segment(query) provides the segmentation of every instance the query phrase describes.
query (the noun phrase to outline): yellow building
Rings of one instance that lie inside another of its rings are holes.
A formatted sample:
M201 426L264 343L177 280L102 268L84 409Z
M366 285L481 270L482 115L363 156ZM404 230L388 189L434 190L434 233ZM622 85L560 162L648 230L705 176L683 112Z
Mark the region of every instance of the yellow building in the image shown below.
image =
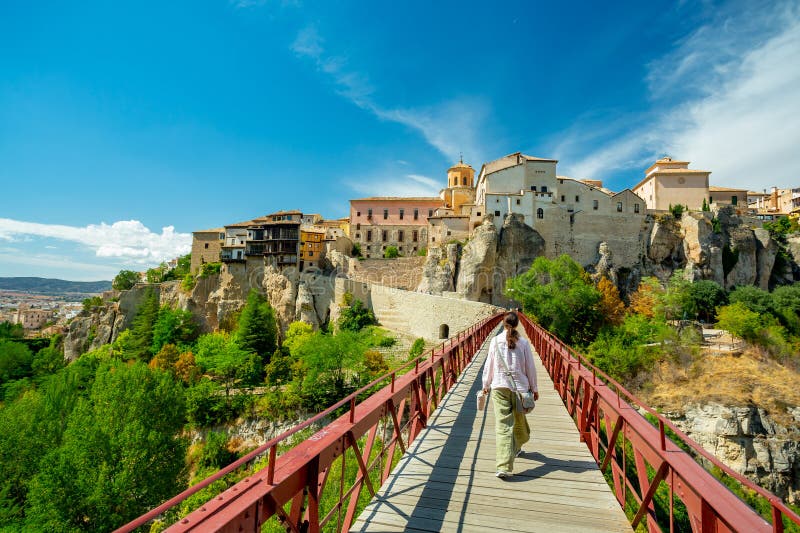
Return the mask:
M448 186L440 191L440 196L444 202L444 209L448 210L449 214L460 215L469 213L462 213L462 206L473 204L475 199L474 177L475 171L470 165L464 164L462 159L459 163L448 169Z
M324 242L326 234L326 230L322 228L301 228L300 233L300 271L313 267L319 268L320 261L324 255Z
M645 178L631 190L645 201L647 208L651 210L666 211L672 206L683 205L692 210L700 210L704 201L709 198L709 179L710 171L688 169L689 161L677 161L667 156L658 160L646 170Z

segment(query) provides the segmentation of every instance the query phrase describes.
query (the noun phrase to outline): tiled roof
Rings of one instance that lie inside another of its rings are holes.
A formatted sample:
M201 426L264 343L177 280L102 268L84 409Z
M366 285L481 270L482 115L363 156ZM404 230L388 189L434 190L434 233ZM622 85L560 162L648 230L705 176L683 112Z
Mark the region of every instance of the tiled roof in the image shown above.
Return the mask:
M529 161L550 162L557 163L557 160L536 157L523 154L521 152L517 152L505 156L493 161L484 164L482 171L484 174L488 174L492 173L521 164L519 160L520 158Z
M200 233L218 233L223 232L225 228L223 227L221 228L215 228L203 230L199 230L192 232L197 234Z
M746 192L746 189L735 188L731 188L716 186L709 186L709 191L714 192Z
M438 197L367 197L365 198L351 199L350 202L361 201L434 201L441 202L442 200Z

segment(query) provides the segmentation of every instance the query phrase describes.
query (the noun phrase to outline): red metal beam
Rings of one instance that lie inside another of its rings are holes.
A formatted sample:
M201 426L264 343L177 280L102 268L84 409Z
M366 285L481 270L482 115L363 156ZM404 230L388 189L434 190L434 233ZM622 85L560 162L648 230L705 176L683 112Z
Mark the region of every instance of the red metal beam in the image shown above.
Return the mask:
M670 487L670 503L669 516L663 517L673 528L672 490L676 493L686 506L694 531L783 531L783 516L800 526L800 518L776 497L728 467L692 440L661 415L646 405L623 387L557 338L523 315L523 326L551 376L555 387L573 417L593 455L604 472L611 463L616 495L621 504L625 505L625 492L635 488L627 477L626 444L634 450L639 490L634 496L641 506L634 518L637 522L647 515L648 531L660 531L651 500L659 482L663 481ZM697 455L705 459L749 489L755 491L769 501L773 510L773 525L769 523L738 498L688 454L664 435L667 426ZM640 413L640 409L655 417L659 427L654 426ZM624 437L621 459L616 450L620 434ZM655 479L648 479L648 467L657 471ZM609 439L603 445L601 434ZM601 459L601 449L606 454Z
M284 434L271 440L253 452L155 509L117 530L121 533L129 532L146 525L203 488L267 453L271 454L268 466L237 483L171 526L169 532L255 530L273 515L280 516L288 530L319 531L321 516L331 518L333 513L319 508L320 497L326 486L330 467L336 459L345 454L348 448L354 450L359 464L359 475L348 491L338 488L339 500L333 508L344 509L344 499L348 498L347 515L341 525L343 531L349 528L360 488L365 482L372 491L367 463L374 445L378 426L383 420L393 433L388 443L381 443L381 453L391 449L385 468L377 467L376 479L385 480L397 443L403 449L416 437L430 413L455 381L448 374L462 369L502 318L502 314L496 314L472 326L447 342L399 369L408 371L400 376L397 370L382 377ZM334 411L346 405L350 407L348 411L303 442L279 456L275 453L277 445L299 431L330 416ZM375 385L386 382L383 388L356 405L356 398ZM371 436L361 451L358 440L368 432ZM282 509L289 502L293 502L288 516ZM404 429L410 432L403 441Z

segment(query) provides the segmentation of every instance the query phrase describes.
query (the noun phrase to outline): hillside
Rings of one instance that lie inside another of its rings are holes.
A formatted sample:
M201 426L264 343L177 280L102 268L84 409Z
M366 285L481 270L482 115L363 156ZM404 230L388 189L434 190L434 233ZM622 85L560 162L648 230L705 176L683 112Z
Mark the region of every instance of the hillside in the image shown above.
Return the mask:
M51 295L74 294L95 294L111 289L111 281L99 281L83 282L34 277L0 277L0 290L25 292L36 294Z

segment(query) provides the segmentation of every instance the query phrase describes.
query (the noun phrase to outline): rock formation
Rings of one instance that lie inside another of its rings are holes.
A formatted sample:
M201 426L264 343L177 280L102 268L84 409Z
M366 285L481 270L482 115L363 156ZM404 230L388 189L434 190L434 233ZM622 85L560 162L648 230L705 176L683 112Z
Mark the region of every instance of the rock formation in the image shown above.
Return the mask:
M455 280L456 272L459 256L459 244L448 244L445 249L438 247L429 248L425 264L423 266L423 273L421 281L416 290L423 293L440 295L443 292L452 292L455 288Z
M791 503L797 503L800 495L800 430L800 408L792 408L789 412L795 422L787 426L778 425L763 409L756 407L734 407L717 404L691 405L685 407L682 413L667 414L679 428L728 466Z

